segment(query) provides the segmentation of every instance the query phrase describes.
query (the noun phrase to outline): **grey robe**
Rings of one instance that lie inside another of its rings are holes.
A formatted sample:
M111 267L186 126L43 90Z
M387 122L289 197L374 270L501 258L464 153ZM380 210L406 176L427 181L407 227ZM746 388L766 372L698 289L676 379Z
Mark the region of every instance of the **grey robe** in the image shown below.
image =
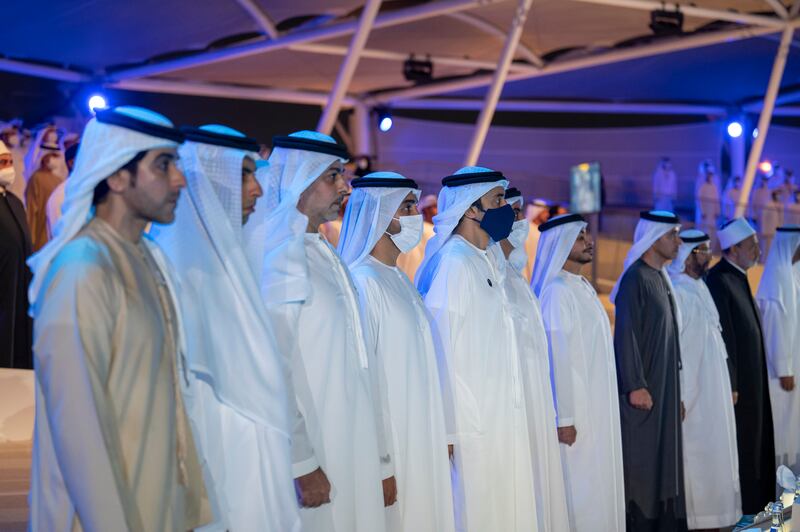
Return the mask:
M661 272L648 266L641 258L629 268L622 278L616 300L616 324L614 340L619 390L626 504L629 515L636 506L646 519L653 520L660 518L669 503L676 519L685 519L679 374L680 362L679 333L671 287ZM639 388L647 388L653 399L653 408L649 411L639 410L630 405L628 393Z

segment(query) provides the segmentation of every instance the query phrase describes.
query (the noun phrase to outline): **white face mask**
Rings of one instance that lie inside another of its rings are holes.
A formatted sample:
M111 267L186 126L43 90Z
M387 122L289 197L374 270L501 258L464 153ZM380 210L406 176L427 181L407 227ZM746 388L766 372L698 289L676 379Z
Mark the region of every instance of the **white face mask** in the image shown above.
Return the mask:
M406 253L412 250L420 241L423 229L423 215L418 215L403 216L399 218L392 218L399 221L401 228L399 233L395 234L390 234L386 232L397 247L402 253Z
M507 239L516 250L524 247L524 244L528 236L530 229L530 223L525 219L521 220L518 220L513 223L511 232Z
M0 170L0 187L6 188L11 186L14 182L16 177L16 173L14 167L12 166Z

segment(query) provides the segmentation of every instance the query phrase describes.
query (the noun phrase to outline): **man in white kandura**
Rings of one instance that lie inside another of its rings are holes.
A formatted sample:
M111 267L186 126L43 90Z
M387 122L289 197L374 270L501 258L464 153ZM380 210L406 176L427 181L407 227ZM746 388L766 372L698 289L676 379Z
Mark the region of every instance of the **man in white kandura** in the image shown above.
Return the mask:
M397 265L399 254L415 247L422 233L422 216L416 206L420 192L415 182L396 173L378 172L351 181L353 189L344 217L338 252L350 269L360 297L370 367L379 370L381 384L387 391L389 422L398 491L398 503L387 509L387 532L452 532L454 527L446 421L452 435L453 423L452 399L448 385L442 386L438 364L444 364L443 355L435 345L428 313L415 287ZM446 416L442 396L444 388L449 409ZM447 370L443 366L441 376L446 378Z
M756 298L761 313L768 366L769 388L775 432L775 443L776 465L784 464L796 473L800 473L800 389L797 384L797 376L800 369L800 226L792 225L779 227L766 263Z
M300 512L303 530L310 532L381 532L386 528L384 507L395 503L396 487L380 397L373 397L378 372L369 366L357 294L347 269L329 243L318 232L319 225L336 218L348 191L343 165L348 156L345 148L328 136L304 130L286 137L275 137L267 171L261 177L266 199L245 228L248 255L260 278L261 292L276 329L281 331L278 340L280 348L291 357L292 381L299 408L294 420L292 448L295 483L302 508Z
M530 225L524 215L522 194L518 189L511 187L506 190L506 200L515 213L515 220L509 237L493 247L504 274L504 286L510 313L514 322L524 389L536 501L538 524L540 530L569 530L569 515L556 426L556 420L550 376L551 372L547 340L539 303L523 273L528 258L525 245Z
M679 325L682 368L680 372L681 398L687 412L683 424L683 453L685 494L688 525L691 530L719 529L733 526L742 515L733 395L727 364L727 353L722 336L719 314L711 294L704 281L711 259L710 236L698 230L690 229L680 233L681 243L676 259L668 266L680 315Z
M188 374L184 389L189 414L204 462L218 522L204 530L218 530L280 532L299 530L299 518L292 481L288 408L289 379L288 364L279 351L273 329L243 247L242 229L262 192L255 175L259 144L236 130L217 125L183 129L188 141L179 149L180 163L189 184L177 207L174 225L156 225L150 230L175 267L180 283L188 348L186 359Z
M501 273L494 254L489 248L491 241L498 242L509 236L514 219L513 209L505 203L504 193L508 182L501 173L479 167L467 167L443 179L438 201L438 213L434 220L436 234L428 243L424 260L417 274L416 283L440 333L453 387L456 431L455 465L464 493L464 506L456 508L458 526L470 532L500 531L515 532L537 530L536 508L524 396L514 324L505 297Z
M613 341L608 315L591 284L581 274L581 268L593 260L594 246L585 221L579 214L569 214L553 218L539 227L541 235L531 287L541 300L544 324L549 341L553 388L556 402L557 422L572 531L615 532L625 529L625 502L618 394Z
M35 325L36 414L32 457L29 530L34 531L186 531L212 521L201 469L178 383L185 377L176 361L185 354L180 311L166 259L155 244L142 234L150 222L171 223L180 192L187 182L174 164L183 135L164 116L136 106L99 111L87 124L72 179L67 184L63 214L52 240L28 261L34 274L29 293Z

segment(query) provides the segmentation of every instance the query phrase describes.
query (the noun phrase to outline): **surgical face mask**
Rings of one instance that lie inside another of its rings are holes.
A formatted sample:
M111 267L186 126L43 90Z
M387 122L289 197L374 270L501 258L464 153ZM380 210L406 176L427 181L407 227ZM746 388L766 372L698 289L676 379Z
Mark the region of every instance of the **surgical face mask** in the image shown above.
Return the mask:
M484 210L484 217L480 222L480 226L490 237L495 242L499 242L505 239L510 235L515 218L515 214L511 205L507 204L502 207Z
M6 188L11 186L14 182L16 177L16 173L14 167L12 166L0 170L0 187Z
M399 233L393 234L385 233L390 237L401 253L407 253L417 246L421 239L423 227L423 215L410 215L392 219L398 220L401 228Z
M530 223L525 219L514 221L511 232L508 237L508 242L516 249L524 248L524 244L528 236L530 228Z

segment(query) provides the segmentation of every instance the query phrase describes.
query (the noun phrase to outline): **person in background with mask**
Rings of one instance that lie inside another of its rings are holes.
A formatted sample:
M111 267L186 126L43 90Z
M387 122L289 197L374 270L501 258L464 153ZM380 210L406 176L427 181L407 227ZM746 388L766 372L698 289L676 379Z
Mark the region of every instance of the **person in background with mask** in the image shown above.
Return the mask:
M397 261L397 265L408 277L413 284L418 267L424 258L425 248L429 239L434 235L432 218L437 214L437 197L433 194L422 196L418 204L418 209L423 218L422 236L418 244L410 251L401 253Z
M653 184L654 206L656 210L672 211L674 207L674 202L677 197L677 178L669 157L663 157L660 161L653 175Z
M25 187L26 183L25 176L25 151L21 144L21 136L17 127L10 124L4 128L0 129L0 139L5 145L13 159L13 167L15 171L15 179L8 189L8 191L16 195L24 204L25 198Z
M4 143L0 140L0 367L11 368L32 369L32 322L28 315L28 301L27 288L32 277L25 262L31 253L31 242L23 205L20 199L9 191L16 179L23 179L17 175L13 163L13 155Z
M423 220L416 207L420 191L414 181L392 172L375 172L352 181L353 190L344 217L338 252L351 271L360 298L370 370L377 372L377 386L382 390L373 396L389 402L383 406L387 434L392 436L399 502L386 510L387 532L451 532L455 530L450 482L446 426L453 432L452 402L448 386L442 386L441 379L447 375L441 350L437 349L427 311L416 289L397 265L399 254L414 248L420 240ZM445 403L451 406L445 414Z
M26 188L27 221L30 227L34 253L43 247L49 240L47 228L46 211L46 206L52 192L67 178L68 170L63 156L59 151L47 153L42 157L40 166L31 176Z

